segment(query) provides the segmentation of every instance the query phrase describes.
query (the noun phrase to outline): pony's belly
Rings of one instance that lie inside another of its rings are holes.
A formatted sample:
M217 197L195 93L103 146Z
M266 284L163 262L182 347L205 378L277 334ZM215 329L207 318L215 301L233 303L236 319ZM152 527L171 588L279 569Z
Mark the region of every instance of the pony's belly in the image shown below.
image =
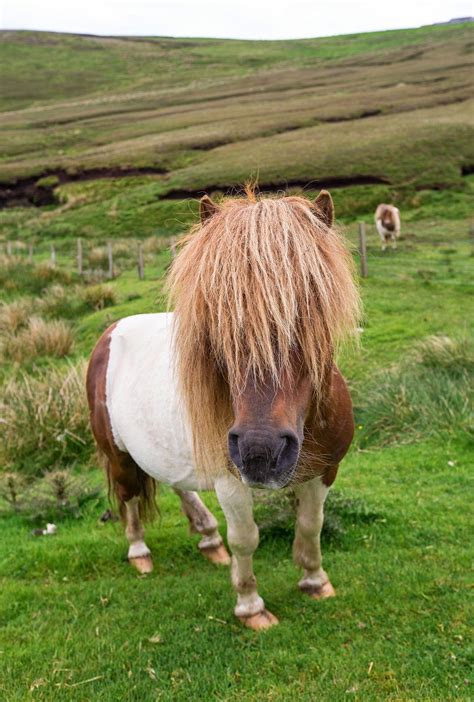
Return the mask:
M150 314L125 318L118 323L111 336L106 388L106 399L114 441L119 449L128 453L143 470L158 481L184 489L198 489L199 485L193 461L191 439L174 377L171 350L171 314Z

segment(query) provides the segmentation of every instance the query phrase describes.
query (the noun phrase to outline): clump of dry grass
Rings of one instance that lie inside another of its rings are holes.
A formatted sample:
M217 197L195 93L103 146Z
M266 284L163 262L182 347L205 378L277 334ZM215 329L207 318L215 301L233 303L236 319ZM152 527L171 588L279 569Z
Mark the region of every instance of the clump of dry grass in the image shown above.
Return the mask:
M62 320L45 320L39 317L30 317L27 325L23 327L16 333L3 334L1 346L2 356L7 359L21 363L42 356L64 357L71 352L74 341L73 333L69 325Z
M107 265L108 261L108 253L106 248L97 246L90 249L87 254L88 261L90 266L93 267L99 266L99 267Z
M103 284L99 284L87 287L83 291L83 298L86 304L91 308L95 310L100 310L113 305L117 304L117 295L115 290L111 285Z
M70 273L52 265L47 262L43 262L34 266L32 272L33 276L37 281L45 286L50 283L55 282L60 282L63 284L71 284L72 280L72 277Z
M8 303L2 303L0 306L0 333L5 334L16 334L21 328L26 326L30 317L32 309L32 301L26 298L22 298Z
M82 302L82 290L78 286L70 287L65 287L58 283L48 286L43 295L35 300L35 306L41 315L52 317L60 317L69 318L75 315L80 309Z
M16 471L29 475L40 475L60 464L62 466L88 460L94 451L92 439L90 434L87 403L85 389L85 378L86 362L81 362L77 366L69 365L65 368L48 367L44 369L41 376L35 377L23 372L16 374L6 383L0 405L0 463L5 471Z

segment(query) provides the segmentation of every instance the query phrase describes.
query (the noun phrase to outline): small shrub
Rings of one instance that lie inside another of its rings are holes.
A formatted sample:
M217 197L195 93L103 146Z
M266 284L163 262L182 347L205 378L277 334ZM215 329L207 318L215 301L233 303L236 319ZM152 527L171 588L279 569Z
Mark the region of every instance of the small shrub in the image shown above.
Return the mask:
M113 305L117 304L117 295L112 285L102 284L90 286L85 288L83 292L83 296L84 300L89 307L95 310L100 310Z
M78 365L60 369L53 367L44 368L38 378L22 371L11 378L6 384L0 404L0 463L4 470L18 472L24 475L38 476L60 465L74 464L78 461L87 462L93 453L94 448L89 426L88 410L85 389L85 361Z
M67 323L62 320L54 320L48 321L38 317L31 317L27 326L23 328L16 334L5 334L2 339L2 357L21 363L41 356L63 357L69 354L72 349L74 341L72 330Z
M407 443L434 434L460 432L471 433L473 429L472 394L474 375L474 341L467 339L452 339L445 336L433 336L419 343L395 366L376 375L361 389L356 414L359 428L358 438L361 445L373 444L382 446L395 442Z

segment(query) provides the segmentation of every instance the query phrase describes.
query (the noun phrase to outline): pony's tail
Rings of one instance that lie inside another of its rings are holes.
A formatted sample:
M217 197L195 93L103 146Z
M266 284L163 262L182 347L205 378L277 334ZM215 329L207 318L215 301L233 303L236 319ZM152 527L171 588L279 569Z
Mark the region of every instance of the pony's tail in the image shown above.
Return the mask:
M138 466L129 455L127 458L127 483L139 497L139 518L145 522L152 522L160 513L156 499L157 495L158 483ZM119 485L113 476L113 466L111 461L108 457L104 456L104 466L107 480L109 501L118 511L121 519L124 524L126 520L126 511L125 502L121 500L118 494L118 489Z

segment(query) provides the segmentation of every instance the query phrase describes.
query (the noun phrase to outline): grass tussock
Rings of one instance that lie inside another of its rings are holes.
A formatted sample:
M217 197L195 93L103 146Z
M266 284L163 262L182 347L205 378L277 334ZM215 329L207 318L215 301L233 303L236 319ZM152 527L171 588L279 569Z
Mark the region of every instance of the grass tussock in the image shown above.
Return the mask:
M59 283L55 283L47 288L42 296L35 300L35 307L42 316L56 318L71 318L83 311L82 290L78 286L70 287L65 287Z
M93 268L106 266L108 263L108 253L106 248L97 246L90 249L87 254L87 258L90 266Z
M31 314L32 308L31 300L25 298L21 298L8 303L2 303L0 306L0 334L16 334L19 330L27 325Z
M76 518L83 516L84 508L91 503L97 503L103 493L103 488L91 484L87 475L76 475L71 471L58 469L48 472L43 476L34 480L28 480L21 474L8 472L0 475L0 513L8 514L12 512L19 514L33 521L59 520L69 516Z
M69 365L65 368L58 368L51 366L45 369L40 377L34 377L26 373L20 373L12 376L6 384L0 406L0 463L5 471L14 471L31 476L38 476L59 465L63 467L88 460L93 452L93 444L90 433L85 388L85 376L86 362L81 362L78 366Z
M255 518L259 525L262 541L269 539L283 538L287 541L293 539L295 527L296 511L297 506L295 493L291 489L282 491L259 491L254 494L255 510ZM331 489L325 504L324 515L324 523L322 535L326 541L337 542L341 541L349 529L357 523L368 523L376 521L383 517L360 498L350 498L337 489Z
M464 432L472 435L474 427L472 408L472 391L474 375L474 341L466 338L455 339L444 336L432 336L418 343L399 363L375 376L361 388L357 414L359 430L359 442L361 446L372 445L384 446L394 442L406 443L435 434Z
M37 264L30 263L23 258L16 256L12 257L0 256L0 288L10 293L15 293L39 295L50 285L55 283L59 283L63 285L71 285L73 281L73 277L70 272L64 270L45 262Z
M100 310L113 305L117 304L117 295L115 290L111 285L103 284L99 284L90 286L84 289L83 296L85 302L89 308L96 310Z
M69 325L64 320L46 320L35 316L29 318L27 325L20 328L17 333L7 333L2 335L1 348L3 358L20 363L40 357L47 356L61 358L71 353L74 343L73 333Z

